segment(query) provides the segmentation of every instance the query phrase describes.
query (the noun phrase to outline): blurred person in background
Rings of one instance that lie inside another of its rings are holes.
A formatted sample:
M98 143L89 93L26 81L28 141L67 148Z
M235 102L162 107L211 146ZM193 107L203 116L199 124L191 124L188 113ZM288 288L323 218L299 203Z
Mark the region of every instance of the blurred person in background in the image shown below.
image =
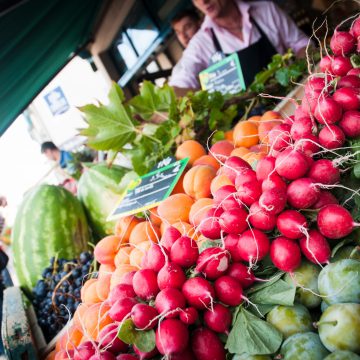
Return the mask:
M202 20L198 12L194 9L187 9L178 13L171 21L171 25L176 35L178 40L185 49L187 47L191 39L197 32L200 28Z
M65 169L70 162L72 161L73 157L69 152L62 150L61 150L53 143L54 142L48 141L41 144L41 153L45 155L49 160L54 161L58 163L62 169Z

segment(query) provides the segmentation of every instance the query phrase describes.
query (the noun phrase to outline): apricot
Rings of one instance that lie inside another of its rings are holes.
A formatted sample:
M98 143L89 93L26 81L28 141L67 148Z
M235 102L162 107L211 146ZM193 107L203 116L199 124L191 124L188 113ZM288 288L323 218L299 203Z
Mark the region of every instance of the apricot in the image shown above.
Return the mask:
M110 290L110 285L112 274L106 274L108 275L104 276L96 282L96 290L97 296L101 301L105 301L108 297Z
M269 142L269 139L268 134L272 129L273 128L278 125L282 123L281 122L280 120L273 120L275 121L271 121L261 122L258 128L259 139L261 143L266 144L270 143Z
M105 264L114 265L114 260L115 256L119 249L121 244L121 238L117 236L109 235L104 238L96 244L94 251L94 255L97 261L101 264Z
M133 215L129 216L123 217L117 220L115 227L115 236L117 236L121 238L121 242L122 244L130 242L129 241L130 235L134 227L139 223L145 220L141 219L140 219Z
M186 173L186 171L184 171L181 175L173 190L171 194L174 195L172 194L184 193L183 182L184 177Z
M204 165L199 165L190 169L185 175L183 184L186 195L187 194L193 198L197 199L211 196L210 187L212 179L216 176L216 171L212 166Z
M201 198L203 199L198 199L192 206L190 210L189 217L190 223L194 226L198 226L202 220L203 220L206 215L207 211L213 206L214 202L214 200L210 198Z
M130 236L129 242L131 245L135 245L140 243L144 241L150 240L156 243L157 243L161 236L159 227L153 224L149 221L145 221L138 224L134 227Z
M118 267L125 264L130 264L130 254L133 248L132 246L125 246L120 248L114 260L115 266Z
M60 349L65 350L71 350L79 346L80 343L83 336L83 333L80 329L80 328L75 325L73 325L68 327L67 331L63 334L59 340L59 343Z
M266 111L261 117L261 122L266 121L277 119L282 119L282 117L280 113L272 110L268 111Z
M247 121L254 123L257 127L258 126L261 120L261 116L257 115L253 116L252 116L247 119Z
M109 317L108 313L110 309L110 306L104 302L100 303L97 303L90 306L86 310L83 315L84 335L88 337L89 339L96 340L100 331L107 325L108 325L114 321Z
M238 147L236 148L232 151L230 155L233 156L237 156L241 158L246 154L250 152L250 150L244 147Z
M233 141L233 130L229 130L225 132L225 140L226 140L232 143Z
M172 224L179 221L189 222L189 215L190 209L194 201L189 195L185 194L175 194L170 196L159 204L158 209L158 213L163 220L163 222L167 222L168 224Z
M230 141L226 140L221 140L212 145L210 149L210 154L217 159L223 162L224 161L229 157L234 148L234 146Z
M150 214L150 219L151 223L152 223L157 226L160 227L162 221L157 212L157 207L155 207L149 210Z
M141 243L140 243L131 251L130 256L130 265L131 265L138 268L139 270L141 267L142 261L147 251L151 246L152 242L150 241L145 241Z
M215 192L221 187L227 185L234 185L230 179L225 175L223 174L219 174L212 180L210 188L211 192L211 193L214 197Z
M94 304L102 301L99 297L97 291L97 284L99 281L97 278L96 281L95 281L88 286L84 291L83 293L83 297L81 299L83 303L90 304Z
M204 147L198 142L194 140L188 140L184 142L177 148L175 155L176 159L180 160L189 157L189 162L187 163L191 166L194 162L197 159L204 155L206 155L206 151Z
M218 170L220 167L220 162L212 156L210 155L205 155L201 157L194 162L193 166L202 165L206 165L211 166L216 170Z
M246 121L241 121L235 126L233 135L234 137L234 143L236 147L240 147L241 146L249 148L250 147L257 144L259 142L258 129L257 125L252 122Z

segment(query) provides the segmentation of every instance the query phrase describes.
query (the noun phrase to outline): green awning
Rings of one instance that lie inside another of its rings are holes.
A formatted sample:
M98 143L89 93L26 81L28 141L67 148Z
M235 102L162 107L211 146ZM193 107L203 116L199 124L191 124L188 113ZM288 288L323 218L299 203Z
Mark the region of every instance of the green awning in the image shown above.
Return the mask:
M56 74L72 57L81 48L90 40L93 28L101 7L106 2L101 0L30 0L22 1L12 8L0 12L0 136L32 100Z

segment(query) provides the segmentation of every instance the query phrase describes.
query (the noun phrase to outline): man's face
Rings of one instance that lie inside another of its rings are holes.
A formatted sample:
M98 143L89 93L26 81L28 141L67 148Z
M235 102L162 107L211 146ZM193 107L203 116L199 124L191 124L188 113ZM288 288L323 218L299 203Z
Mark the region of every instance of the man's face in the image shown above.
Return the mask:
M182 45L185 49L188 45L191 39L199 29L200 25L199 22L195 21L191 18L187 16L181 19L174 24L173 23L173 27L178 39Z
M193 0L194 5L203 13L207 16L208 16L212 19L218 18L221 13L225 4L226 4L228 0Z
M57 152L49 149L48 149L46 150L45 150L43 154L50 160L55 161L57 161L56 153Z

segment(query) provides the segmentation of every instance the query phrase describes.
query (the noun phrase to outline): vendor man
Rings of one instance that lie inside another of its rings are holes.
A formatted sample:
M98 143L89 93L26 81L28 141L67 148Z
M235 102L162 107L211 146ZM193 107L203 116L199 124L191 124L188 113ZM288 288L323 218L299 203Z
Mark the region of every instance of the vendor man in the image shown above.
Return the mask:
M199 73L221 58L236 52L239 58L246 86L250 85L256 74L266 67L275 53L285 53L288 48L292 49L299 58L305 56L306 48L309 40L307 36L299 30L294 22L278 7L272 1L258 1L249 3L239 0L193 0L194 5L205 14L205 18L199 31L194 35L180 60L181 65L174 68L169 84L173 86L178 95L182 95L192 89L199 89Z

